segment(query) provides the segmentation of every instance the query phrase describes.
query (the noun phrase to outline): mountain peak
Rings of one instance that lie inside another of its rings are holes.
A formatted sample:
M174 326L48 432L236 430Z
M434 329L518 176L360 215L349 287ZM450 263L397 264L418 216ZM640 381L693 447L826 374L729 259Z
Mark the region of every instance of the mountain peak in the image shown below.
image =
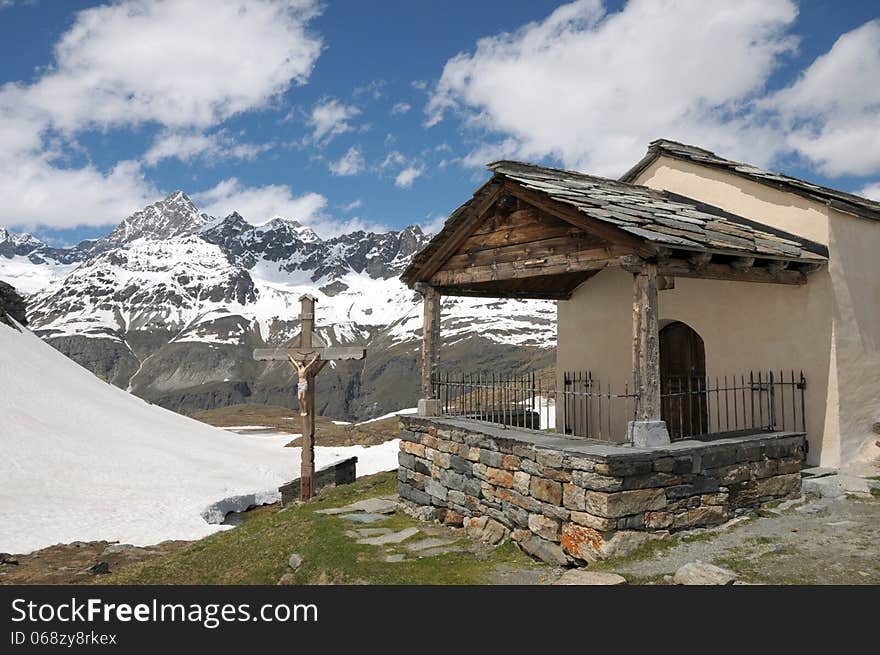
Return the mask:
M181 190L176 190L161 200L156 202L133 214L121 222L106 239L106 245L112 246L142 238L159 240L196 233L212 220L208 215L200 212L190 198Z

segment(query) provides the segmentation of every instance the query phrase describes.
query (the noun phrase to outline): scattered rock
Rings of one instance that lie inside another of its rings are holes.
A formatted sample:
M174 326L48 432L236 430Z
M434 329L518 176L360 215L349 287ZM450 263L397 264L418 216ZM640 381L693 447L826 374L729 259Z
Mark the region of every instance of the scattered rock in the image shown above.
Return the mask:
M861 494L868 494L873 486L872 482L860 477L842 474L819 477L805 478L802 483L803 494L814 494L823 498L833 498L840 497L848 493Z
M8 553L0 553L0 565L18 565L19 563L17 559L12 555Z
M419 529L415 527L411 527L400 531L384 535L380 535L375 537L358 539L357 543L367 545L383 545L395 543L399 543L412 536L419 533Z
M509 532L507 528L499 522L486 516L465 519L464 524L465 529L468 535L472 539L482 541L491 545L495 545L501 542L508 536Z
M626 579L618 574L598 571L591 571L584 569L572 569L567 571L556 581L551 584L556 585L573 585L600 586L623 585L627 583Z
M685 564L676 571L673 577L673 583L677 585L730 585L734 583L738 576L736 573L727 569L698 561Z
M104 549L101 554L102 557L119 554L138 554L145 549L129 544L111 544Z
M293 573L288 572L288 573L283 574L276 584L284 586L285 585L296 585L295 576Z
M519 546L527 553L545 562L556 565L564 565L568 563L568 559L559 544L554 543L541 538L535 535L527 534L518 541Z
M87 572L96 575L109 574L110 572L109 564L105 561L99 561L92 566L87 569Z
M289 567L295 572L301 565L304 559L298 554L294 553L289 556L288 563Z
M386 556L385 559L386 562L400 562L405 561L405 554L392 554Z
M373 537L392 533L393 531L388 528L362 528L349 531L346 531L346 536L356 539L367 537Z

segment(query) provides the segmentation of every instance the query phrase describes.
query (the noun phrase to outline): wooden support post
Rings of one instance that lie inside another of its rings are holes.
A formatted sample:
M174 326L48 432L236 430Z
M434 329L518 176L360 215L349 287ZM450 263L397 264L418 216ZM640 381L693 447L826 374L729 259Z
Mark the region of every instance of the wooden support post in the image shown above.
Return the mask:
M439 402L434 393L432 379L439 362L440 328L440 310L441 296L438 290L432 286L420 283L415 288L423 296L423 332L421 360L421 397L419 401L419 415L426 415L430 416L439 414Z
M636 395L635 420L629 424L629 435L635 446L649 446L669 443L669 436L665 424L661 419L658 285L657 263L647 261L642 263L640 270L634 273L633 328L633 365L634 387Z

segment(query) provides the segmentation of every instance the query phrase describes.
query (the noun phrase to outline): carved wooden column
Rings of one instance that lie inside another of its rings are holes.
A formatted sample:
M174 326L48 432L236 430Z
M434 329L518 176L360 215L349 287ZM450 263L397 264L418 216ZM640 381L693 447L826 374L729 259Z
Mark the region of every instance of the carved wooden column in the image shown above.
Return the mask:
M421 385L421 396L418 403L418 414L422 416L440 416L440 401L435 395L433 390L432 379L439 363L440 329L440 294L435 288L419 282L414 288L423 296L423 330L420 385Z
M670 442L665 422L661 420L659 328L658 288L657 279L657 265L653 262L643 261L634 272L633 325L633 374L636 397L635 420L628 425L628 435L634 445L643 447L667 444Z

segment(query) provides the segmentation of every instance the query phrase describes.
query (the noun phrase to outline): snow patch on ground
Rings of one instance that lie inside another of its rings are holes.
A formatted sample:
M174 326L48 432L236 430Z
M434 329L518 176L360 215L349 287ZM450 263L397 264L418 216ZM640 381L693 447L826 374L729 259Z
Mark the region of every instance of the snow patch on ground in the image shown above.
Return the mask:
M375 422L394 417L399 415L414 414L418 412L417 408L407 408L399 410L381 416L358 423L355 425L362 425Z
M206 522L203 514L214 520L223 512L277 499L277 487L299 475L300 448L285 448L292 435L243 435L215 428L145 402L119 388L107 384L30 333L0 324L0 440L3 452L0 463L0 552L24 553L54 544L76 541L112 540L144 546L170 539L198 539L224 528ZM357 455L359 475L397 468L397 441L368 448L360 446L316 448L317 467Z

